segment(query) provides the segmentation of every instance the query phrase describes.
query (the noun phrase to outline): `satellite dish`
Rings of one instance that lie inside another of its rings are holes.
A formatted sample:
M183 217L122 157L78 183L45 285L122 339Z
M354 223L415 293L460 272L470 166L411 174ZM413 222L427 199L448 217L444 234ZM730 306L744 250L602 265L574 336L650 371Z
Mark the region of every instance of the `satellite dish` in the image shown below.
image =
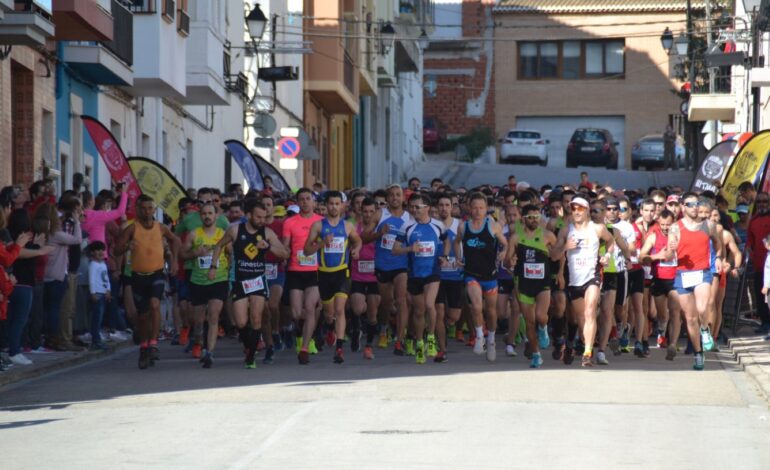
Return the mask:
M255 117L252 126L259 135L265 137L273 135L277 128L276 120L270 115L265 113L259 113L255 115Z

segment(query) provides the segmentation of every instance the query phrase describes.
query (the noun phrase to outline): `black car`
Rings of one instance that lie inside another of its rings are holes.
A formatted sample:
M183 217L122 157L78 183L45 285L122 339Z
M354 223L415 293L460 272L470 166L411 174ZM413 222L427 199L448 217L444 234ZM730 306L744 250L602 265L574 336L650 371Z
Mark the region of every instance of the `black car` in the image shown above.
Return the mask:
M618 165L618 153L616 147L618 144L613 138L609 131L605 129L585 128L581 129L576 129L569 142L566 155L566 167L573 168L579 165L596 166L604 166L609 169L617 169Z

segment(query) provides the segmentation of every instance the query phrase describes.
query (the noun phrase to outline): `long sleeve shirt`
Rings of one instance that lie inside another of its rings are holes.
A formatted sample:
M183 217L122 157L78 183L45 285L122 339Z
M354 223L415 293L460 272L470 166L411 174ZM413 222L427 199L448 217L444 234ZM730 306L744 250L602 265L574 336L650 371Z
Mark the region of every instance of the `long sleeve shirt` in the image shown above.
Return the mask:
M770 288L770 254L769 252L765 259L764 268L763 287L766 288Z
M122 192L120 198L119 204L116 209L107 211L88 209L84 211L84 220L81 228L88 234L89 243L96 241L100 241L107 245L107 240L105 228L109 222L113 221L123 216L126 212L128 200L128 196L127 192ZM107 250L104 255L107 256Z
M89 292L92 294L105 294L111 291L109 273L106 263L103 261L97 261L91 260L89 263L88 273L89 271Z
M66 277L69 259L69 246L82 243L82 234L80 224L75 221L73 234L69 234L61 230L54 233L48 240L48 245L54 246L54 251L48 255L47 263L45 268L44 281L63 281Z

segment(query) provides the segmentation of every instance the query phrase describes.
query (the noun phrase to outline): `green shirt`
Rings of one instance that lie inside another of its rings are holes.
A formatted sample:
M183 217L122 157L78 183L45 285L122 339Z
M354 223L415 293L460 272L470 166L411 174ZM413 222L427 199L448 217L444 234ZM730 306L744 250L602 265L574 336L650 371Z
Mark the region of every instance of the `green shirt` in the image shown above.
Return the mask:
M180 223L174 229L175 234L181 236L203 226L203 223L199 212L194 212L184 217ZM215 223L216 227L226 231L229 227L229 223L226 217L220 214L217 218ZM184 264L185 270L191 270L194 266L194 260L187 260Z

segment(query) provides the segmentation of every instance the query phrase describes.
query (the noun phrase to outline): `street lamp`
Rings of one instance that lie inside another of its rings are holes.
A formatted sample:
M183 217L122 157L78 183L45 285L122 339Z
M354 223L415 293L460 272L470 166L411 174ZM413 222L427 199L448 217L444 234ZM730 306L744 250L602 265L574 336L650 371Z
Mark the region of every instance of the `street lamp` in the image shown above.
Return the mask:
M419 44L422 50L424 50L428 47L429 43L429 37L426 31L423 27L420 37L418 39Z
M682 57L687 56L689 47L689 41L687 37L684 33L680 33L679 37L675 40L674 44L676 49L677 54Z
M674 38L672 32L667 26L660 38L661 43L664 50L669 53L673 45Z
M258 41L261 39L266 27L268 20L257 3L249 13L246 18L247 27L250 35L253 41Z
M395 29L390 22L386 22L380 29L380 37L381 53L383 56L388 54L393 45L395 41Z

